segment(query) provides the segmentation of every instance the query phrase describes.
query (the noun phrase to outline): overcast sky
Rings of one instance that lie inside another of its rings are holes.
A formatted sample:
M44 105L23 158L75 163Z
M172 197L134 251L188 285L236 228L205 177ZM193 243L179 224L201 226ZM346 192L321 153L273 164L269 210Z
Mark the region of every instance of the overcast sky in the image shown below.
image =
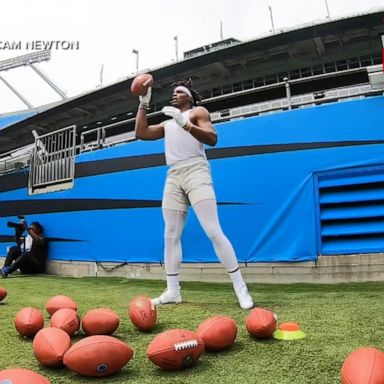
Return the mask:
M221 40L221 24L224 39L231 37L246 41L270 32L272 27L268 5L272 7L275 30L324 19L327 15L327 2L331 19L384 6L383 0L320 0L202 0L186 1L163 0L12 0L3 5L0 15L0 61L32 52L31 42L58 41L58 46L53 47L51 61L37 64L69 97L100 87L100 73L103 65L103 86L133 75L136 70L136 56L131 50L139 50L139 70L156 68L176 60L176 50L175 35L178 41L179 60L183 52ZM35 106L59 100L59 96L29 68L17 68L0 74ZM0 114L25 109L25 105L0 80ZM66 49L65 42L75 42L73 49Z

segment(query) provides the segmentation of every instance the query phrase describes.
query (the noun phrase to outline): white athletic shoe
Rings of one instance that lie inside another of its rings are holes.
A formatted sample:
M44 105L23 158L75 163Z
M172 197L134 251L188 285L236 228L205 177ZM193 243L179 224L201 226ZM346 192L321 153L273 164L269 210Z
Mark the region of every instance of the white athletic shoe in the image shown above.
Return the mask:
M253 308L254 304L253 300L249 293L247 288L246 285L244 285L238 288L235 288L235 292L237 296L239 304L242 309L249 309Z
M160 305L165 304L169 304L173 303L174 304L178 304L182 302L182 298L180 292L179 292L175 294L171 294L167 291L169 290L165 290L163 294L158 297L151 300L153 305L157 306Z

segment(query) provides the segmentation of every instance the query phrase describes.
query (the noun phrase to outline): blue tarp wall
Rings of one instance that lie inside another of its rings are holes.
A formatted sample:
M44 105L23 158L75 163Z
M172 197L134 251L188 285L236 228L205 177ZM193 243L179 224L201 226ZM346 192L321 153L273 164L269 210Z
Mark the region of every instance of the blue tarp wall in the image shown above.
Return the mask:
M218 149L224 150L218 155L208 151L216 191L220 218L224 232L232 242L240 262L272 262L317 260L318 254L346 253L342 247L326 253L323 248L328 235L323 235L322 210L328 208L327 202L322 207L319 183L324 183L330 173L339 175L342 180L352 172L371 172L379 178L383 176L384 154L384 96L344 102L238 120L215 125L219 135ZM45 225L48 236L65 240L51 242L51 259L135 262L163 262L163 222L160 204L167 166L160 165L153 167L122 170L93 176L76 178L74 189L29 197L25 188L0 194L0 201L43 200L45 207L62 199L76 201L73 210L46 213L30 212L30 220L39 220ZM152 142L138 141L80 155L76 160L78 165L83 164L102 168L102 164L114 159L121 165L136 155L138 164L147 155L163 153L163 140ZM183 262L217 262L211 243L205 236L191 209L183 237ZM384 251L384 244L376 242L370 251ZM1 217L0 224L2 229L9 217ZM90 198L97 208L89 208ZM76 208L83 201L84 211ZM359 253L358 245L350 253ZM110 207L118 201L120 206Z

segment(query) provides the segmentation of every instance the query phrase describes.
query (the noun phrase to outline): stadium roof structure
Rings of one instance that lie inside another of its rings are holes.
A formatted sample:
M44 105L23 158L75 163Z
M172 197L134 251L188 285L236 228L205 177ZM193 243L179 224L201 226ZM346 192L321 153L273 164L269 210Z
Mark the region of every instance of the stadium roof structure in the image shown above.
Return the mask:
M381 52L382 48L380 36L384 34L384 7L366 13L338 19L328 19L319 23L313 23L297 28L282 30L245 42L241 42L149 71L153 74L155 80L152 99L155 106L161 107L169 102L171 90L170 85L175 81L185 78L193 78L194 87L204 95L205 91L253 78L332 61L342 60L355 55L368 55L374 52ZM85 131L99 124L105 124L113 118L122 118L133 117L137 109L138 101L129 91L133 76L113 84L68 100L63 101L46 110L0 130L0 154L10 151L33 142L32 130L36 130L41 135L74 124L78 125L78 131ZM285 88L281 86L259 90L255 88L216 97L205 97L203 103L211 112L285 96ZM331 85L336 87L368 82L367 70L358 67L355 71L335 74L334 78L328 80L312 79L302 82L292 89L293 94L308 91L316 91ZM133 129L132 123L120 128L128 131ZM151 123L155 122L162 116L154 114Z

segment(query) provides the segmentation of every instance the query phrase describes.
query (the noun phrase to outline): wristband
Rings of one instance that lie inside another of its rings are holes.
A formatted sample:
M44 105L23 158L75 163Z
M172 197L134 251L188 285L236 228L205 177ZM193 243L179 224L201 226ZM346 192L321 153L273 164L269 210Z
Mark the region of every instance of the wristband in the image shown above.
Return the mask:
M190 133L193 127L193 124L188 122L187 122L183 128L184 130Z
M139 104L139 109L143 109L148 110L149 108L149 104L146 102L141 101Z

